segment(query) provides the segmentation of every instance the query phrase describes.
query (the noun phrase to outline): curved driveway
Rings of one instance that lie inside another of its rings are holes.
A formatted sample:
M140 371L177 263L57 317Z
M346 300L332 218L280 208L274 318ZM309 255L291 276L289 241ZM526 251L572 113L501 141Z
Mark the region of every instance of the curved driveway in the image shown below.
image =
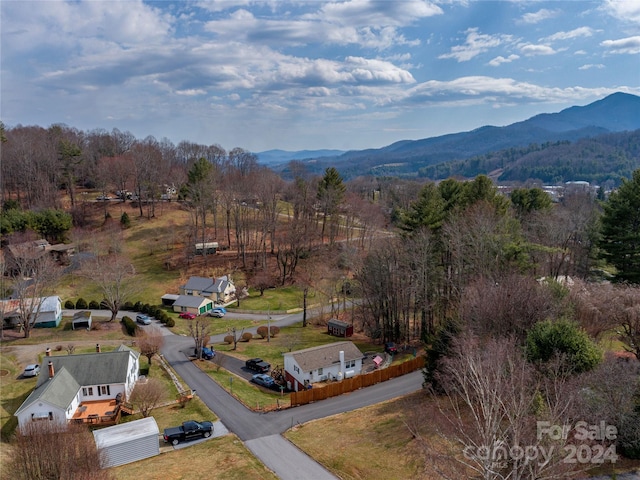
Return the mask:
M184 381L212 411L214 411L228 430L236 434L257 457L283 480L312 480L335 479L335 476L280 435L297 424L374 404L419 390L422 383L422 375L419 371L344 395L303 406L265 413L259 413L249 410L191 362L188 356L193 350L193 339L189 337L174 335L167 329L162 328L165 338L165 344L162 350L164 357ZM281 326L290 325L301 321L302 313L283 316L272 316L271 324ZM211 343L222 343L225 334L211 337ZM246 330L255 333L256 327Z

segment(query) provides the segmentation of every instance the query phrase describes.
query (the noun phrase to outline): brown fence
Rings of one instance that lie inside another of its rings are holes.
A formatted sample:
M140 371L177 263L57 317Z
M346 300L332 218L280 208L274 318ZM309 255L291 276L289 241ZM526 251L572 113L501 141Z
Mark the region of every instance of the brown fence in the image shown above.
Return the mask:
M361 388L370 386L414 371L424 367L424 357L420 356L400 364L392 365L386 368L360 375L337 382L329 383L320 388L314 388L297 392L292 392L290 395L291 406L302 405L347 393Z

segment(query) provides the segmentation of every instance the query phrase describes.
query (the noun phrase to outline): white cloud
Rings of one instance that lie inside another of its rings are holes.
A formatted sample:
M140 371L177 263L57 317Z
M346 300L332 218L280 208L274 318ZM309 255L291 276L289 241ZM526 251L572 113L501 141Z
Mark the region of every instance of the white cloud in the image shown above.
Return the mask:
M174 92L178 95L187 96L194 96L203 95L207 93L206 90L202 89L189 89L185 90L177 90Z
M542 39L544 41L552 41L572 39L582 37L589 37L593 35L594 31L592 28L583 26L572 30L567 32L561 31L549 36Z
M579 67L579 70L587 70L595 68L596 69L601 69L605 68L605 65L601 64L586 64Z
M490 35L478 33L478 28L470 28L464 32L467 34L465 44L452 46L450 53L440 55L438 58L443 59L453 58L459 62L463 62L468 61L481 54L504 43L512 40L512 36L508 35Z
M493 66L498 66L504 63L511 63L511 62L520 58L517 54L512 54L507 57L499 56L493 59L489 62L488 61L488 65Z
M585 55L588 53L584 50L578 50L573 53L576 55Z
M557 10L540 9L539 11L525 14L521 17L520 22L528 24L535 24L554 17L558 16L560 12Z
M559 102L576 101L588 98L602 97L618 91L625 91L632 93L640 89L624 87L610 88L604 87L598 88L570 87L564 88L543 86L528 82L520 82L511 78L499 78L483 76L467 76L448 81L427 81L413 87L407 92L407 101L435 102L439 104L462 105L485 103L496 103Z
M610 15L619 20L626 22L640 24L640 2L636 0L605 0L604 4L602 8Z
M600 45L608 49L610 53L619 54L636 54L640 53L640 36L634 36L615 40L607 40L603 41Z
M519 47L520 51L526 56L552 55L557 52L551 47L547 45L535 44L520 44Z
M343 2L330 2L321 6L318 12L307 16L309 18L320 19L324 22L341 25L347 25L361 27L406 26L415 23L417 19L443 14L442 9L433 3L421 0L387 1L365 0L351 0Z

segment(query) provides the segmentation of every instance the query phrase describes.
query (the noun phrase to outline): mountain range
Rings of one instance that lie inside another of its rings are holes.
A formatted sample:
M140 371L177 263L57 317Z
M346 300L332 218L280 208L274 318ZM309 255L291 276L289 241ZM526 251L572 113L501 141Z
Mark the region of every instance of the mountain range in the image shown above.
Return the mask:
M426 172L434 173L432 166L446 166L441 171L451 175L451 169L445 165L452 162L459 164L469 159L476 159L499 151L522 150L522 156L511 160L516 161L531 153L530 146L548 147L555 145L572 145L582 139L596 139L615 132L631 132L640 129L640 97L634 95L618 92L585 106L574 106L556 113L540 114L523 121L502 127L486 126L470 131L416 140L402 140L382 148L343 152L318 151L287 152L274 150L257 154L259 162L267 164L285 177L289 176L288 161L299 160L310 173L320 174L329 166L336 167L345 180L362 175L416 177L427 176ZM634 155L633 149L622 153L626 160L623 164L636 163L640 169L640 158L625 158ZM607 149L607 155L620 155L611 152L612 146ZM629 143L618 139L612 143ZM527 178L516 178L522 182Z

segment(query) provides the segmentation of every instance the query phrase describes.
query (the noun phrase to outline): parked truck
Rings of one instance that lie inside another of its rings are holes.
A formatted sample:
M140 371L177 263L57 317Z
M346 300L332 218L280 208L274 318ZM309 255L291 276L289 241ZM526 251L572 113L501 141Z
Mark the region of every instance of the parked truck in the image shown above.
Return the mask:
M164 442L176 445L180 442L186 440L203 437L208 438L213 432L213 424L209 421L197 422L192 420L190 421L185 421L181 426L168 428L164 430L163 438Z
M259 373L266 373L270 370L271 366L270 364L264 361L260 358L253 358L246 361L245 365L247 369L255 371Z

